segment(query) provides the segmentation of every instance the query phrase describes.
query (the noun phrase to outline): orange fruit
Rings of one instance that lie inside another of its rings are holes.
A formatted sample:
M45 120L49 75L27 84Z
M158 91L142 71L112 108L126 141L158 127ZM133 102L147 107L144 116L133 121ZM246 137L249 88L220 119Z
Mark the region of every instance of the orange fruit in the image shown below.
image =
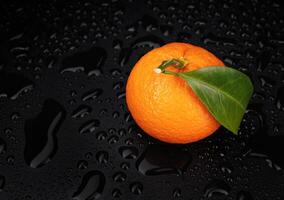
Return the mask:
M135 65L131 72L127 82L126 91L126 99L129 111L138 125L147 133L153 137L162 141L170 143L188 143L200 140L210 135L219 128L220 124L215 119L209 112L190 87L185 81L178 77L166 74L159 74L154 71L163 61L182 58L188 62L183 69L178 69L172 66L167 68L168 71L189 71L210 66L224 66L224 63L207 50L200 47L185 43L180 43L174 42L152 50L143 56Z

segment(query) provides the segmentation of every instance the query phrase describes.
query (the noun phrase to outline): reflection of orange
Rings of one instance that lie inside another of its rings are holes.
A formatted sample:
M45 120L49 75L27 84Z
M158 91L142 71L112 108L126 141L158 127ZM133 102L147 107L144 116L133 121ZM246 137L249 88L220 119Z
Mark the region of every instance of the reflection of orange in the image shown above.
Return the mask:
M206 50L200 47L184 43L171 43L155 49L145 55L137 62L132 71L127 82L126 91L126 98L128 107L134 119L143 130L150 135L162 141L173 143L188 143L200 140L212 134L220 125L208 111L185 81L178 77L170 75L154 73L154 69L160 65L164 61L174 59L184 58L188 63L182 71L190 71L209 66L224 66L223 62ZM179 71L175 68L171 66L166 69L172 71Z

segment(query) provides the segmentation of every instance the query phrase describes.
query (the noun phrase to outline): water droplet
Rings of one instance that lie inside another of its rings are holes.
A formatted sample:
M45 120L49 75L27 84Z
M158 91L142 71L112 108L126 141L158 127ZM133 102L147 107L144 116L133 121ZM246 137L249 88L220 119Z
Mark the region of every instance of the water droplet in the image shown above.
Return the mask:
M47 99L44 103L41 111L35 118L27 120L25 124L26 141L25 150L25 154L24 152L26 162L30 167L35 168L42 166L50 161L55 154L57 150L57 142L56 135L65 117L65 111L63 107L57 102L51 99Z
M126 93L124 91L122 92L117 93L117 98L120 99L124 99L126 97Z
M105 151L100 151L96 153L96 157L97 161L101 164L106 164L108 162L109 156L107 152Z
M186 170L187 167L191 161L191 155L177 146L167 145L149 145L145 151L139 158L137 161L136 166L139 172L140 172L145 175L153 175L174 174L179 174L183 171Z
M8 128L6 128L5 127L4 132L7 136L12 134L12 129Z
M82 96L82 100L85 101L97 99L102 93L103 91L100 89L97 89L89 91Z
M116 131L114 128L110 128L108 131L109 133L113 135L114 133L115 135Z
M122 157L126 159L136 159L138 155L138 150L134 147L124 146L119 148L119 152Z
M101 109L99 112L99 116L105 116L103 115L107 114L108 110L106 109Z
M171 26L163 25L160 27L160 29L164 36L169 36L171 33L172 35L173 29Z
M6 149L6 145L5 141L1 138L0 139L0 154L5 153Z
M206 187L204 191L204 196L207 198L211 198L213 196L218 195L222 195L227 196L229 194L230 190L230 188L224 181L220 180L214 180L210 182L209 182Z
M119 137L115 135L111 136L108 140L109 144L113 144L118 142L119 141Z
M71 99L68 101L70 105L72 105L76 104L76 100L75 99Z
M121 76L121 70L117 69L113 69L112 71L111 69L111 74L113 78L115 78Z
M116 182L124 182L126 179L126 174L122 172L117 172L117 173L113 175L113 180Z
M74 110L72 114L72 118L82 118L87 116L92 112L92 108L89 106L85 105L81 105L76 109Z
M284 92L284 88L282 85L282 87L278 89L276 100L277 104L277 108L283 110L284 112L284 94L283 96Z
M114 198L118 198L121 197L122 194L120 190L116 188L114 190L113 188L112 195Z
M121 163L120 167L124 170L128 170L130 167L129 163L125 162Z
M182 197L181 196L181 190L179 188L176 188L173 190L173 194L172 194L174 198Z
M272 161L268 156L268 155L262 153L258 153L250 151L247 153L246 154L246 155L257 158L264 159L267 164L269 167L278 171L280 171L282 168Z
M115 111L115 113L114 111L112 115L114 119L117 119L119 116L119 112Z
M91 159L93 155L91 152L87 152L85 155L86 160L87 159Z
M126 130L124 129L120 129L118 132L119 136L122 136L126 134Z
M135 182L130 185L130 190L133 194L137 195L141 195L143 191L143 185L139 182Z
M10 165L14 165L15 157L11 155L7 157L7 163Z
M88 168L88 162L84 160L80 160L79 162L78 160L77 167L78 169L83 170Z
M113 90L119 90L123 88L123 84L124 85L122 81L120 81L118 82L113 85Z
M231 174L232 172L232 168L233 168L230 163L222 163L221 166L221 170L224 174L225 173Z
M129 122L133 120L132 115L131 117L130 113L125 114L125 115L124 119L125 117L125 122Z
M91 171L84 175L81 184L78 189L74 194L72 198L75 200L78 200L99 199L102 194L103 191L105 186L105 177L103 173L99 171Z
M134 140L132 139L134 138L128 138L125 140L125 144L128 145L133 145Z
M100 121L98 120L93 120L89 121L85 123L80 127L79 132L81 134L88 134L92 133L99 127L100 123Z
M113 46L114 50L121 50L122 46L122 41L118 40L114 40L113 42Z
M15 121L20 118L19 114L17 113L13 113L11 116L11 120Z
M99 76L101 73L101 68L104 64L107 57L107 54L104 48L100 47L93 47L86 51L81 51L74 54L70 56L67 56L62 62L63 67L61 69L61 73L70 72L84 72L89 76L94 76L92 75Z
M73 91L70 91L70 96L73 97L77 96L77 92L75 90L71 90Z
M8 74L1 71L0 72L0 98L3 97L10 98L11 100L15 100L21 96L31 91L34 87L34 86L33 82L26 78L18 75L16 74Z
M107 136L107 133L105 131L101 131L96 134L96 138L99 140L105 140Z

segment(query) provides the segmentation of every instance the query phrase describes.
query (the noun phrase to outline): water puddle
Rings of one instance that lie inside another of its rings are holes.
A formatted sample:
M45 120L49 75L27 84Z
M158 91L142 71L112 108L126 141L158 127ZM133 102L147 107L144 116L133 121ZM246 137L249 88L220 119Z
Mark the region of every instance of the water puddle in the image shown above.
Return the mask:
M25 124L26 142L24 154L26 162L30 167L35 168L41 167L49 162L55 154L57 150L57 140L56 135L58 132L62 123L65 118L66 113L63 106L54 100L48 98L44 103L41 111L35 118L27 120Z
M100 198L101 194L102 195L105 185L105 177L103 173L99 171L91 171L84 175L81 184L78 189L74 194L72 198L74 199L72 200L94 200Z
M187 152L176 146L160 145L150 145L146 150L139 158L137 161L136 166L139 172L140 172L145 175L153 176L154 175L177 174L181 174L187 167L190 163L192 159L192 158L189 152Z

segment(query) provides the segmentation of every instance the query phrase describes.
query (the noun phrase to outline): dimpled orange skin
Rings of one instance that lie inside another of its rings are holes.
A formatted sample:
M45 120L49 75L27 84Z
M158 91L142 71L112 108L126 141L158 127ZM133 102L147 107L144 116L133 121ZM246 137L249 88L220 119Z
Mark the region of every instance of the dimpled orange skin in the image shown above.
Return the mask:
M177 143L181 144L194 142L202 139L210 135L219 128L220 124L214 118L194 93L188 84L180 78L171 75L154 73L154 69L158 67L163 61L182 57L189 62L182 71L189 71L210 66L224 66L224 63L211 53L205 49L190 44L173 42L152 50L142 57L136 64L132 70L128 79L126 89L126 99L129 110L137 124L147 133L153 137L162 141L170 143ZM174 71L179 71L175 68L171 66L165 70Z

